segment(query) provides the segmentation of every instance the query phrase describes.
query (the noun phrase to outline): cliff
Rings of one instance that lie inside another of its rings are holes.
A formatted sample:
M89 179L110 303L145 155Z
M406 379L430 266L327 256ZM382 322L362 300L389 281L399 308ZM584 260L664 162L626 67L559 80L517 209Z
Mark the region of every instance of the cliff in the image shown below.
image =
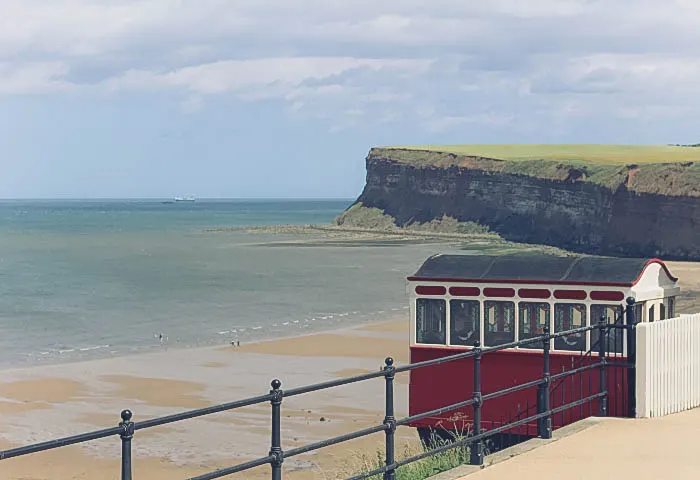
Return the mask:
M511 241L549 245L581 253L623 256L655 256L667 259L700 259L700 161L651 162L647 163L599 162L548 159L506 160L426 150L373 148L366 159L367 173L365 189L352 207L335 220L337 224L358 225L369 209L378 209L392 219L397 226L428 223L445 218L482 225Z

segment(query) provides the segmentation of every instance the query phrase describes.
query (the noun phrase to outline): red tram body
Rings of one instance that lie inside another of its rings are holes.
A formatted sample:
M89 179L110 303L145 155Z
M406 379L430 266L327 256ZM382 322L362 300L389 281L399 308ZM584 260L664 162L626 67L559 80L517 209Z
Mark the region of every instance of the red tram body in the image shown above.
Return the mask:
M634 310L637 323L675 317L675 298L680 291L676 279L661 260L594 257L563 257L527 254L496 256L468 255L436 255L429 258L407 282L411 323L410 346L410 363L445 357L470 350L478 340L483 347L495 346L542 335L546 323L552 333L563 332L598 322L602 316L613 322L620 317L628 297L635 298ZM473 392L473 358L465 358L411 371L409 390L409 415L415 415L469 399ZM543 344L534 344L489 353L483 356L481 363L482 395L541 378L543 371ZM481 429L488 430L537 414L535 388L488 400L483 404ZM589 351L599 335L596 330L551 340L551 375L580 367L597 360L597 351ZM551 407L563 405L598 392L598 368L551 383ZM425 441L433 432L441 436L468 433L472 427L472 406L414 422ZM609 367L606 379L608 394L608 415L626 417L626 369ZM555 429L597 414L597 400L552 416L552 425ZM608 342L610 364L626 362L626 331L613 329ZM537 435L536 421L506 433L527 437Z

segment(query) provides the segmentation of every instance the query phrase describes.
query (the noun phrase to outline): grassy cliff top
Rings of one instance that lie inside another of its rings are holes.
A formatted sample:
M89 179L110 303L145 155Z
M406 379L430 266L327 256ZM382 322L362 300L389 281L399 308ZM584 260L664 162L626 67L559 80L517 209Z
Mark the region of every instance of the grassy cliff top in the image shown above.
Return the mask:
M440 152L468 156L517 161L534 160L549 160L583 162L624 165L629 164L668 163L700 161L700 147L662 146L575 144L468 144L466 145L431 145L421 146L385 147L391 149L397 149Z
M700 147L664 146L567 145L474 145L383 147L372 148L368 159L385 159L419 168L436 167L440 168L459 167L497 173L527 175L540 178L564 181L582 181L594 183L615 190L624 184L628 190L644 193L700 197Z

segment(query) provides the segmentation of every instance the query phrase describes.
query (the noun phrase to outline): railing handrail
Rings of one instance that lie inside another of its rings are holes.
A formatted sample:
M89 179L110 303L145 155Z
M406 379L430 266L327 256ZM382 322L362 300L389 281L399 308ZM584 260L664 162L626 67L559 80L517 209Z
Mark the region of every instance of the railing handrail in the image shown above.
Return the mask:
M604 351L598 363L549 376L549 341L559 337L596 330L601 332L601 339L612 326L601 324L585 326L561 332L551 333L547 324L543 335L489 347L481 347L478 342L471 350L435 359L398 366L393 365L393 359L387 357L385 366L380 370L329 381L316 383L282 391L280 380L272 380L273 389L268 394L136 422L131 421L131 411L125 410L121 412L122 421L117 426L25 446L0 451L0 460L11 458L118 435L122 438L123 460L128 455L128 473L122 463L122 480L131 480L131 439L135 431L266 402L273 402L273 448L267 456L235 466L222 469L195 477L189 480L210 480L266 464L273 464L273 480L281 479L281 465L284 458L294 456L364 436L384 431L393 444L393 433L398 426L404 426L419 420L469 406L480 412L482 402L530 388L549 389L552 381L605 365ZM476 377L473 398L397 420L393 416L393 382L395 374L473 357L477 369L482 356L507 349L541 342L545 353L545 372L542 378L482 395ZM281 450L279 438L275 439L274 408L279 406L284 398L369 380L383 376L387 383L387 396L391 393L391 409L387 399L387 415L383 424L317 442L285 451ZM483 433L477 428L474 435L463 442L473 444L501 431L505 431L528 422L545 418L566 408L573 408L581 403L574 403L554 409L542 408L543 412L502 426ZM371 475L367 474L353 478L368 478L379 473L394 472L397 467L410 463L406 459L395 463L392 452L391 459L387 453L387 465ZM607 391L601 390L598 394L591 396L587 401L606 397ZM427 454L420 454L413 461L424 458ZM447 449L442 448L431 451L435 454ZM393 474L384 478L394 479ZM549 428L551 434L551 422Z

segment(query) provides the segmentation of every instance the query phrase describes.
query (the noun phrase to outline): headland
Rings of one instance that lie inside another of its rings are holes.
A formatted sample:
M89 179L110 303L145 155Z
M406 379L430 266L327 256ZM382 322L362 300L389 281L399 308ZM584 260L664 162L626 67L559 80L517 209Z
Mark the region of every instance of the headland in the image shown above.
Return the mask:
M353 205L335 220L337 225L359 227L408 227L456 232L493 232L510 241L546 245L582 253L633 257L652 256L680 260L700 260L700 151L697 147L661 146L560 145L458 145L372 148L366 159L367 177L364 189Z

